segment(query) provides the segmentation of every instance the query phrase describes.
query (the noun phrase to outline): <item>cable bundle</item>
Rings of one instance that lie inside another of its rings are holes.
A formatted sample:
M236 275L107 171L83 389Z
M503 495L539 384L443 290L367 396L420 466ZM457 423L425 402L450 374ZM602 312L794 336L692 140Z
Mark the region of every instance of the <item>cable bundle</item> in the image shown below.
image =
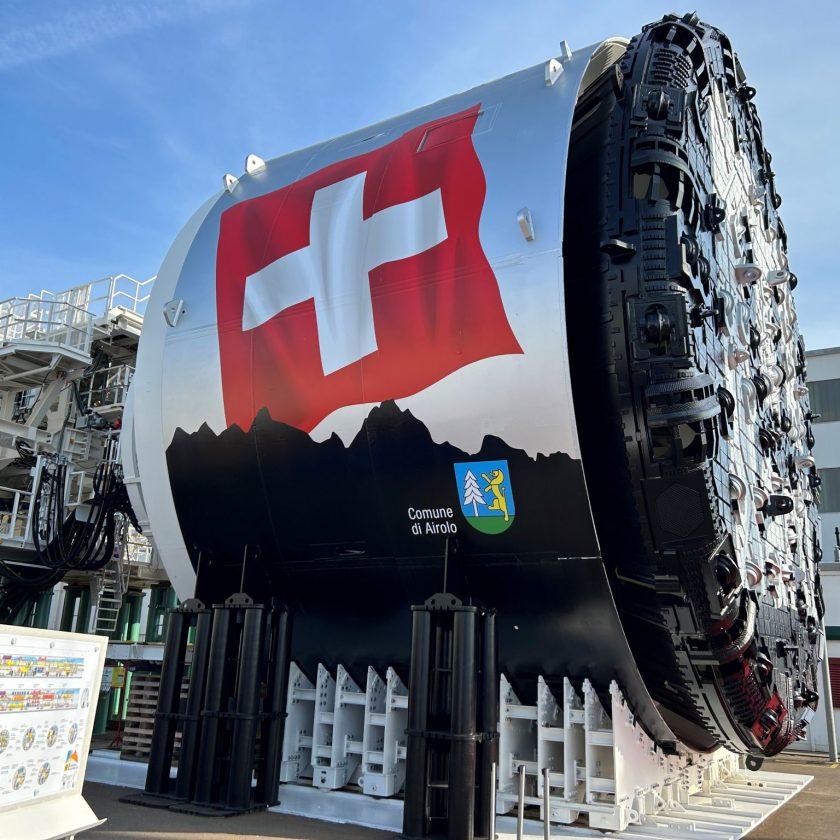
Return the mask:
M139 530L129 503L118 465L105 461L99 464L93 476L93 496L86 502L87 518L79 519L75 512L66 513L65 498L67 464L57 458L44 461L32 500L32 535L38 566L14 566L0 559L0 577L6 579L0 593L0 622L11 621L28 599L37 592L55 586L68 571L95 571L104 567L114 554L118 533L129 521Z

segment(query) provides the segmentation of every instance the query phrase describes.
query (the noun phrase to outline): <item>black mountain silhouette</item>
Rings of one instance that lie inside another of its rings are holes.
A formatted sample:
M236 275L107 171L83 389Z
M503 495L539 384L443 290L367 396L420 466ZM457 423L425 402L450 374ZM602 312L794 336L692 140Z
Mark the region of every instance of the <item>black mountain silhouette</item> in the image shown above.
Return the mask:
M341 663L363 682L366 668L396 667L405 677L410 648L411 607L442 589L446 535L412 536L408 508L453 508L457 534L448 538L447 590L496 608L501 667L513 681L523 701L533 696L537 677L591 679L607 701L610 680L617 678L641 708L647 700L621 627L598 550L580 462L561 452L534 458L494 436L486 436L478 453L467 453L449 443L435 443L422 422L390 401L373 408L348 447L335 435L322 442L260 411L248 432L234 426L217 435L206 426L189 435L178 429L166 454L177 512L194 565L201 555L198 594L207 603L218 602L239 589L243 555L248 555L244 589L261 602L274 595L294 610L293 657L312 677L319 661L332 668ZM485 535L473 529L461 515L453 463L506 459L517 513L513 525L501 535Z
M445 535L412 536L408 508L452 508L458 531L458 550L469 555L526 555L541 553L569 556L592 556L596 551L580 462L562 453L533 458L495 436L486 436L478 453L467 453L447 442L436 444L424 424L390 400L373 409L348 447L335 435L320 443L298 429L274 421L264 408L246 433L235 425L216 435L205 425L191 436L178 429L167 454L178 515L189 547L239 562L246 544L259 548L268 562L290 567L377 558L442 558ZM510 530L500 535L483 535L471 528L461 514L453 466L456 462L507 459L517 516Z

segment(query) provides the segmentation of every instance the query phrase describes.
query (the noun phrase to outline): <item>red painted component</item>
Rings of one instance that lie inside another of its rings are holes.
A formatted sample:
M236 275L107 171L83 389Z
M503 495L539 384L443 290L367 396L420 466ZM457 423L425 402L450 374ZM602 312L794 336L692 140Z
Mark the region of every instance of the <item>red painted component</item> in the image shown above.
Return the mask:
M834 708L840 708L840 658L833 657L829 659L829 665L831 688L831 701ZM828 697L825 702L829 702Z
M775 690L751 728L751 732L760 744L766 755L773 755L778 753L795 739L795 733L790 721L787 705Z

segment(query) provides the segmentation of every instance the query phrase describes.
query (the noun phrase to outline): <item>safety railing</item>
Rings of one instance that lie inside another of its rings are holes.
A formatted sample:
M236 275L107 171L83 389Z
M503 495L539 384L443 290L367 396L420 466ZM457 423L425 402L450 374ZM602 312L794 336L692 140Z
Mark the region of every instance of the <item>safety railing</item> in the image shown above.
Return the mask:
M83 504L91 498L92 494L92 479L88 473L84 470L78 470L68 469L65 478L64 503L67 508L75 508Z
M121 408L124 404L127 391L135 368L129 365L119 365L110 367L97 371L90 377L83 381L80 391L81 402L87 409L100 412Z
M71 461L87 461L95 451L93 448L94 440L90 430L85 429L67 428L60 436L60 446L56 444L60 455L64 456Z
M0 345L16 343L38 344L63 349L68 349L84 355L89 355L92 340L93 320L89 311L65 301L34 298L11 298L0 303Z
M28 539L29 535L32 496L31 492L18 489L0 486L0 541L13 540L24 542Z
M11 420L17 423L24 423L32 408L36 401L39 391L38 387L14 392Z
M149 539L129 525L126 536L125 553L127 563L147 566L151 566L153 561L153 547Z
M115 309L120 309L140 315L144 314L155 276L144 280L138 280L126 274L117 274L106 277L59 292L41 290L38 299L64 302L70 305L82 308L90 312L94 318L103 317Z

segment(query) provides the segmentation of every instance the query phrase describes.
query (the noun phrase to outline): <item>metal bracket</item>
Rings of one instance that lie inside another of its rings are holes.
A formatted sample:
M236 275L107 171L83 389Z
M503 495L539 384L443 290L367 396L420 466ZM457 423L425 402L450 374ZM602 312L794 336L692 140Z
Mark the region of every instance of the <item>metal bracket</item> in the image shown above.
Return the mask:
M247 156L245 163L245 170L248 175L253 175L260 172L266 168L266 164L265 160L253 153Z
M529 207L524 207L519 210L516 217L520 230L526 241L531 242L535 240L535 234L532 216Z
M186 308L183 299L173 299L164 305L163 312L166 323L171 327L176 327L181 318L186 312Z
M735 266L734 270L736 283L741 286L751 284L760 280L763 275L763 269L758 265L751 263L744 264Z
M545 69L545 82L547 86L553 86L562 74L564 69L564 64L572 58L572 52L567 42L563 40L560 46L560 54L556 57L550 59L546 62Z

